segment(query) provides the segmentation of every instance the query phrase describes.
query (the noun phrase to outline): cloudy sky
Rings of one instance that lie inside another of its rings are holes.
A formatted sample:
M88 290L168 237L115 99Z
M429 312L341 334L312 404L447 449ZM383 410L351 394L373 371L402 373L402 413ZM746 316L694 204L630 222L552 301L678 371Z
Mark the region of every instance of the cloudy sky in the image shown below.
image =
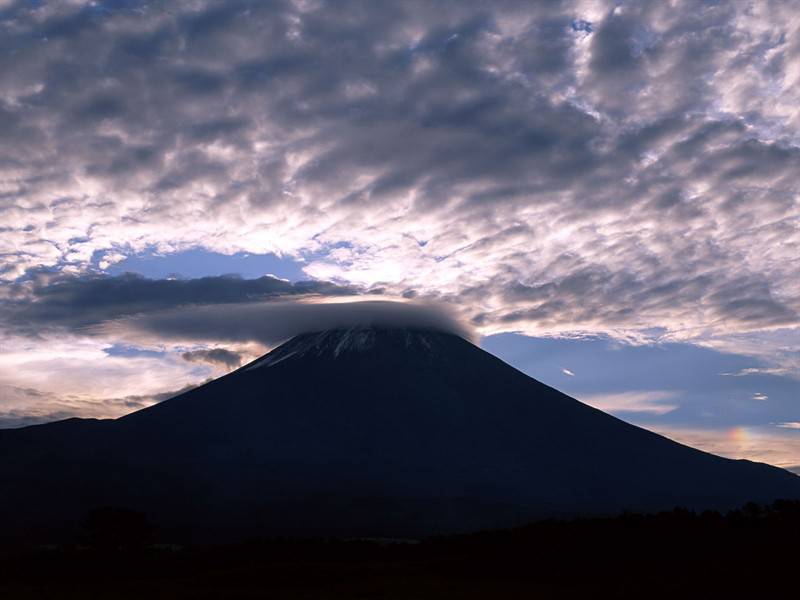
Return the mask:
M149 404L255 358L287 334L286 323L312 323L322 304L362 298L432 303L462 323L483 347L547 383L625 419L716 452L800 466L800 3L794 0L497 2L188 1L182 2L0 0L0 426L14 426L73 415L112 417Z

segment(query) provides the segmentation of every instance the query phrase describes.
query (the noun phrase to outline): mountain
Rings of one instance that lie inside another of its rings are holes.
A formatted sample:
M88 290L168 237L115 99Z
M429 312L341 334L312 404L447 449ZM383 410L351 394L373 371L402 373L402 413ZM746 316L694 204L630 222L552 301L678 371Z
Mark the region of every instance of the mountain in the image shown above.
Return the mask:
M122 506L146 513L153 521L182 539L218 541L258 535L323 535L403 537L513 525L543 517L668 509L678 505L699 509L735 507L749 501L767 502L779 498L800 498L800 478L778 468L742 460L729 460L689 448L589 407L525 375L456 335L432 330L393 328L354 328L299 335L258 360L216 380L161 403L115 420L75 419L0 432L0 530L5 538L45 539L74 534L88 510L102 506Z

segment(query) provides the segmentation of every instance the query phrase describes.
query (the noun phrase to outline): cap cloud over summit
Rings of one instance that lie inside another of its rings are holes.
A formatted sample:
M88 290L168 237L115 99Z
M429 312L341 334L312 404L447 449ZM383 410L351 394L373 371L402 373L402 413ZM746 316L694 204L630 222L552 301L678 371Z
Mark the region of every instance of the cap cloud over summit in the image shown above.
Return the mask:
M108 323L102 326L104 333L145 341L149 339L202 340L220 340L230 342L258 342L269 347L302 333L351 328L398 328L429 329L451 333L467 339L474 337L474 333L442 306L416 302L393 302L377 300L360 300L358 301L325 303L305 302L272 302L237 305L235 310L218 306L198 306L137 316Z

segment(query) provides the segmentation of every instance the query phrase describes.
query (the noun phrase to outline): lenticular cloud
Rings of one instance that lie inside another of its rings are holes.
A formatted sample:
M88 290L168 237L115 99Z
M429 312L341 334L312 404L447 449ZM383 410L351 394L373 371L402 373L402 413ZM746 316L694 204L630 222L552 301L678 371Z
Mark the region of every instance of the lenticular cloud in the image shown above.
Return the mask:
M234 308L219 305L192 307L141 315L103 324L98 327L100 332L134 340L220 340L234 342L259 342L269 347L302 333L339 329L369 327L418 328L454 333L469 340L474 334L443 306L430 303L371 300L344 302L269 302L238 305Z

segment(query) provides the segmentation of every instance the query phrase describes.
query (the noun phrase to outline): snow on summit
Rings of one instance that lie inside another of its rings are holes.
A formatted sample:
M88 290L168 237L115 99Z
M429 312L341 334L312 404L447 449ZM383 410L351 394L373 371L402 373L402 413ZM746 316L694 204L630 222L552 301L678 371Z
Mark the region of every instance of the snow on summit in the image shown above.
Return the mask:
M364 352L374 349L383 339L390 339L393 343L420 353L432 353L441 335L452 335L444 332L426 328L379 326L356 326L358 327L337 328L298 335L247 367L246 370L273 366L293 357L298 358L310 356L336 358L344 354Z

